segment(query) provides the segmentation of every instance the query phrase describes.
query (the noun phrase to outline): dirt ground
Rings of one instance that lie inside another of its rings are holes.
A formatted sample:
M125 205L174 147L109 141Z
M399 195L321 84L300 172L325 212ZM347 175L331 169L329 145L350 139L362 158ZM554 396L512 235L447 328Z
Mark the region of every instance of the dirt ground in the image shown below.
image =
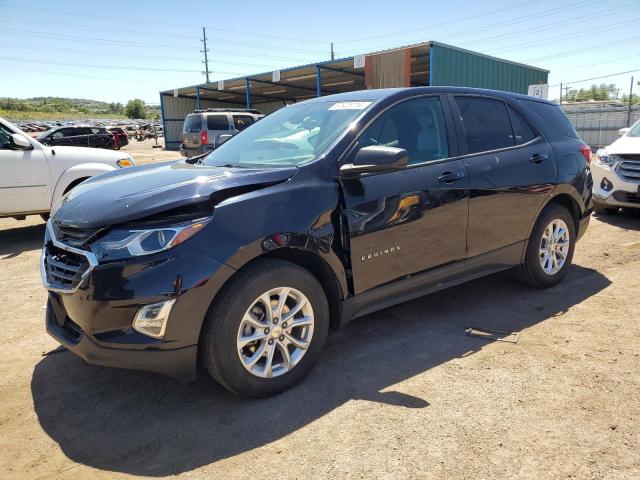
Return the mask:
M1 478L91 479L172 476L219 479L316 478L430 478L625 479L640 478L640 310L640 218L621 215L594 218L584 239L578 244L573 266L565 282L555 288L539 292L517 284L507 272L488 277L353 321L346 330L332 334L321 361L303 384L275 398L257 401L237 398L205 378L187 386L155 374L88 366L68 351L42 356L58 346L44 331L45 294L37 267L44 224L35 216L24 221L0 220L0 473ZM466 337L465 326L520 332L518 344ZM175 153L153 151L149 156L176 158Z

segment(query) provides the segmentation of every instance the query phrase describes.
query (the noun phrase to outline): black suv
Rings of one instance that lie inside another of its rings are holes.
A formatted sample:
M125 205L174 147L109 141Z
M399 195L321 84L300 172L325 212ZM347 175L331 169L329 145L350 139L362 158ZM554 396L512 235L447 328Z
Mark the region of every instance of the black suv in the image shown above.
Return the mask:
M317 98L280 109L205 156L166 164L141 166L94 177L77 186L57 206L47 226L41 265L42 276L49 295L46 322L48 332L66 347L92 364L157 371L184 379L194 379L198 362L230 391L251 396L266 396L285 390L303 378L318 359L330 328L343 328L352 318L484 275L513 268L521 280L539 289L559 283L568 271L576 242L586 230L592 208L589 152L557 104L521 95L478 89L444 87L371 90Z
M38 136L37 140L46 145L53 146L75 146L114 149L114 139L113 134L103 127L87 126L64 126L51 129Z

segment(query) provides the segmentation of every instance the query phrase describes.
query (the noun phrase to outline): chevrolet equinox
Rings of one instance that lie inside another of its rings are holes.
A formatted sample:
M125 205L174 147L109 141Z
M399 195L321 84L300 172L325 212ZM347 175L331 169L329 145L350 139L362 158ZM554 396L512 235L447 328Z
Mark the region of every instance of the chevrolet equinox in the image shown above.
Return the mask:
M155 371L185 380L194 379L200 364L214 379L237 394L261 397L284 391L300 381L318 360L330 328L342 328L352 319L407 300L511 267L519 279L536 288L550 287L564 279L571 262L576 242L586 230L592 209L591 151L580 139L558 105L523 95L469 88L427 87L360 91L317 98L281 108L208 154L182 161L147 165L111 172L81 183L58 203L46 227L40 274L49 293L45 328L59 343L91 364Z

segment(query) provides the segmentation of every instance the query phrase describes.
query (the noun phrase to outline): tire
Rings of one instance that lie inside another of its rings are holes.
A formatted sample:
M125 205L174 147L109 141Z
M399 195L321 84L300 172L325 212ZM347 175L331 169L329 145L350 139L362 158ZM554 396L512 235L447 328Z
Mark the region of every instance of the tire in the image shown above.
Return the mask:
M277 394L291 388L305 377L319 358L327 336L329 327L329 310L326 295L321 285L311 273L295 264L278 260L260 260L240 274L220 292L207 314L200 346L202 363L212 377L222 385L236 394L254 397L265 397ZM305 306L288 321L293 322L302 322L312 318L314 322L309 326L295 327L288 332L281 332L273 322L279 322L279 329L285 327L288 312L296 306L299 299L304 297L309 302L298 302ZM277 317L279 309L273 310L273 320L269 322L264 302L260 301L260 297L271 291L270 304L278 303L281 298L287 298L287 303L282 311L282 321ZM299 350L289 339L300 336L306 331L307 348ZM266 336L260 340L241 348L244 338L257 335ZM272 368L268 369L267 364L270 348L274 349ZM291 288L291 296L273 294L281 291L281 287ZM288 351L291 364L285 363L284 349ZM255 328L256 318L262 318L261 328ZM259 357L252 368L244 365ZM266 352L264 356L257 355L262 351Z
M598 214L607 215L607 214L612 215L617 213L619 209L618 207L607 207L601 204L594 202L594 212Z
M516 277L522 282L532 287L539 288L547 288L557 284L566 276L573 256L576 238L575 222L568 210L561 205L551 204L543 210L535 224L529 239L523 262L516 271ZM567 244L562 240L562 247L558 246L558 250L563 250L564 260L561 266L550 263L544 263L551 270L558 269L553 273L545 270L542 265L544 258L541 253L543 245L543 235L552 222L563 223L566 228L568 236L568 249L563 246Z

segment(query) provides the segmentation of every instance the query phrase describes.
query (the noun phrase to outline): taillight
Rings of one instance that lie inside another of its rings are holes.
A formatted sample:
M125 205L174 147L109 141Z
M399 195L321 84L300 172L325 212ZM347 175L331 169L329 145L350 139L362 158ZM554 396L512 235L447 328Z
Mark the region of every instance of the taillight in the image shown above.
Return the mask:
M579 148L580 151L588 163L590 163L591 162L592 152L591 148L587 145L586 144L582 144Z
M208 144L208 134L207 130L202 130L200 134L201 144L203 145Z

